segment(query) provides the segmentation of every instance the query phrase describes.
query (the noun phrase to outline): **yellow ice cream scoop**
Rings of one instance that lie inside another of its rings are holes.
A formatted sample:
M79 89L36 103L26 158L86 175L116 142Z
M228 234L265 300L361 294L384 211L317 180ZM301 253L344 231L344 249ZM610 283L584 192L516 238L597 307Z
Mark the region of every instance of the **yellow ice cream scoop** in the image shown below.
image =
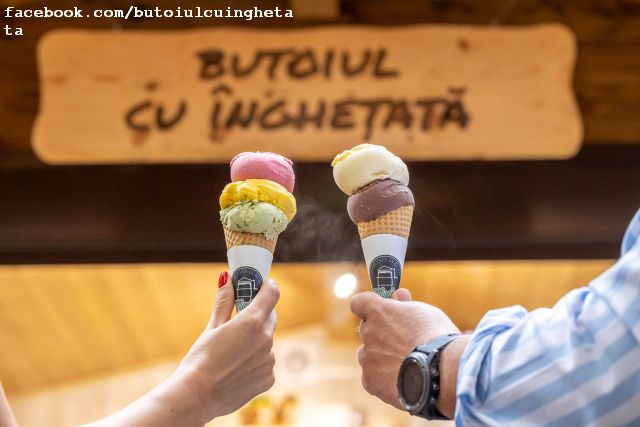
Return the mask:
M279 208L285 215L289 223L296 214L296 201L293 195L286 190L283 186L273 181L262 179L246 179L248 180L232 182L225 187L220 197L219 201L221 209L225 209L237 203L250 201L257 202L264 202L269 203Z

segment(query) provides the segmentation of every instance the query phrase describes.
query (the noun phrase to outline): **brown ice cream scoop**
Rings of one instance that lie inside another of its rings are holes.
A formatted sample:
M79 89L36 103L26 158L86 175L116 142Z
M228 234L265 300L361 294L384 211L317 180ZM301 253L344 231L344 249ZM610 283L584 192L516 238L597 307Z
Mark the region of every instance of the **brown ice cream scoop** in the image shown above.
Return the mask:
M363 188L348 198L347 210L351 220L355 223L370 221L403 206L415 206L413 194L409 188L399 182L389 179L375 181Z

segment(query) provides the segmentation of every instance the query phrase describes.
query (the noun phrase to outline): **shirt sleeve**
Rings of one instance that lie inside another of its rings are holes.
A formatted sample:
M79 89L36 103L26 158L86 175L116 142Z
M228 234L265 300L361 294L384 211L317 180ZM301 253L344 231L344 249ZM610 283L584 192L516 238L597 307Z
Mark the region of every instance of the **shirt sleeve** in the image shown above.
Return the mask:
M557 427L578 425L607 426L640 425L640 298L640 210L629 227L622 244L623 254L617 263L586 287L574 290L566 295L552 308L529 312L518 306L488 312L478 325L461 359L457 385L457 401L455 419L457 426L536 426Z

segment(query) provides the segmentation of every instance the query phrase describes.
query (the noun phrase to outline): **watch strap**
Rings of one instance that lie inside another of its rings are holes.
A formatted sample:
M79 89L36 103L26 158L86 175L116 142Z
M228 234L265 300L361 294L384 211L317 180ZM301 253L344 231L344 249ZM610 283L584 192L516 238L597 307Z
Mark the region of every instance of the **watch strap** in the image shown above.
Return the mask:
M428 342L415 348L415 351L420 351L420 352L429 354L435 351L439 350L461 335L456 333L448 334L439 336Z
M427 354L429 362L428 368L431 372L431 379L437 381L435 390L426 402L423 408L419 411L419 415L429 420L448 420L448 418L438 411L436 407L437 401L439 397L440 385L440 371L439 367L440 355L440 351L461 334L453 333L439 336L425 344L418 346L415 351ZM432 387L431 383L429 386Z

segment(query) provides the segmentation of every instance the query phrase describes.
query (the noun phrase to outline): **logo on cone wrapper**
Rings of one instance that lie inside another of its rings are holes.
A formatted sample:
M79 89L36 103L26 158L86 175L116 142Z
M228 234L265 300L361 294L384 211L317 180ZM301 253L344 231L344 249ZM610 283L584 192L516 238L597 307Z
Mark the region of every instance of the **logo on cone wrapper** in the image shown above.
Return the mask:
M232 281L236 295L235 303L238 312L248 306L257 293L263 283L263 279L258 270L248 266L243 266L235 270L232 275Z
M388 298L392 295L394 291L398 289L402 271L401 263L394 257L390 255L380 255L373 259L369 268L369 273L371 282L376 293L383 297Z

